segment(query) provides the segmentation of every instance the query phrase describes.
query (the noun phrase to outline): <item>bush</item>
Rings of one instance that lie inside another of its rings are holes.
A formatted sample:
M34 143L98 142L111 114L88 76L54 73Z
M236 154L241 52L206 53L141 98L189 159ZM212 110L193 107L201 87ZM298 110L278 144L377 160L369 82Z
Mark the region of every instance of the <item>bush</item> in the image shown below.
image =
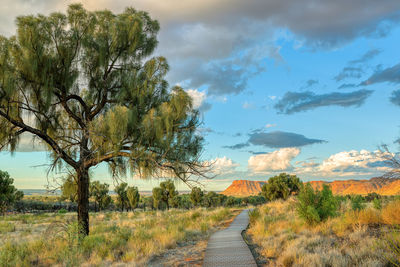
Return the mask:
M260 219L261 214L259 210L259 209L256 208L256 209L251 210L248 212L249 216L249 220L251 224L255 222L255 220L256 222L259 217Z
M59 210L58 209L58 214L63 214L67 213L67 210L63 208Z
M271 177L266 184L263 185L262 190L262 195L271 201L278 199L287 199L290 195L298 193L300 189L301 183L300 179L297 176L284 173L282 173L277 176Z
M363 197L360 195L356 195L351 198L351 204L352 210L357 211L359 211L365 208L365 204L363 202Z
M373 207L378 210L381 210L382 208L382 200L380 198L377 198L373 199Z
M303 186L298 196L298 200L296 208L298 215L308 223L314 224L336 215L338 208L338 200L334 197L330 188L328 185L323 185L322 191L315 191L310 184L306 184L308 185Z

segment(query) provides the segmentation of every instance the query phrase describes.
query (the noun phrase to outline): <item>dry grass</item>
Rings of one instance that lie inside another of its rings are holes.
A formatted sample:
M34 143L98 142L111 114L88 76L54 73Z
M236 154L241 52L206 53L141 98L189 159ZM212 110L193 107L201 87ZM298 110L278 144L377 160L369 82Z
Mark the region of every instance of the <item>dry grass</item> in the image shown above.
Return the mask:
M387 249L384 244L386 239L387 228L391 225L400 224L400 202L393 202L378 210L368 206L364 210L352 211L348 202L343 202L338 216L315 225L308 225L298 217L294 208L296 199L292 198L287 201L277 201L266 204L258 208L251 218L251 223L247 233L258 247L257 252L268 262L268 266L386 266L397 257L393 252Z
M34 265L45 266L59 265L64 266L76 266L80 265L93 266L103 266L117 263L121 265L142 266L153 256L159 254L168 249L175 248L179 243L196 240L204 239L219 226L239 212L226 208L218 208L213 210L199 209L187 211L178 210L164 211L133 212L125 213L114 212L100 213L91 215L91 234L82 240L77 234L77 226L74 220L75 214L35 217L39 215L4 217L5 222L0 221L0 230L2 225L11 224L15 226L14 232L0 232L0 262L7 263L3 266L30 266ZM31 228L31 233L24 232L27 225Z

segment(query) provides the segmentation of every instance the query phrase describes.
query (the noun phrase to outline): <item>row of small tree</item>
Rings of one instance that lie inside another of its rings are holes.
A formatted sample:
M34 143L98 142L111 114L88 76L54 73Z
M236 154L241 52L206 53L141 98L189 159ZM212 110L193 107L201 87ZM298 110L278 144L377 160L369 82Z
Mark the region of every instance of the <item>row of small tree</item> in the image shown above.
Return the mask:
M168 209L172 208L189 209L195 207L201 207L236 206L249 204L254 205L262 204L266 201L264 196L252 196L241 198L223 195L212 191L206 192L198 187L193 187L189 194L179 194L172 180L166 180L157 187L153 188L151 196L140 196L138 188L134 186L130 186L126 183L122 183L115 187L116 198L115 201L115 207L121 211L133 210L137 208L148 209ZM90 183L89 189L91 199L95 202L95 211L107 209L113 201L109 195L109 185L100 183L98 180ZM76 193L77 187L73 179L67 178L61 188L62 190L62 199L67 199L72 202L76 202Z

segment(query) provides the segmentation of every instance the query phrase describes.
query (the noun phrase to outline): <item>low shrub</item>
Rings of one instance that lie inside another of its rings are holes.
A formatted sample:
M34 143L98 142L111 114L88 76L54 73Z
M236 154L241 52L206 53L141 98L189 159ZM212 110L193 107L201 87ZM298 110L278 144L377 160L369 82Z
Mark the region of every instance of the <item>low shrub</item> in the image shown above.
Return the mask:
M315 191L310 184L306 184L308 185L303 186L298 196L298 201L296 207L297 212L300 217L310 224L314 224L322 221L337 214L338 206L338 200L334 197L330 188L328 185L323 185L322 191Z
M360 195L356 195L351 198L351 204L352 210L357 211L361 210L365 208L365 204L363 202L363 197Z

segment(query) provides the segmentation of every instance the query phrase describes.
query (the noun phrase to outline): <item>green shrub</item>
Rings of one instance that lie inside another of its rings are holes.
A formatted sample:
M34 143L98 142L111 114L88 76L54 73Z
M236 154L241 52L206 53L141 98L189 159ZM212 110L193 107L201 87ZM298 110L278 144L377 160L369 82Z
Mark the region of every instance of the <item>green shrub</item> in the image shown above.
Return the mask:
M0 233L4 233L15 232L16 228L15 230L15 225L13 223L5 222L0 222Z
M63 208L59 210L58 209L58 214L63 214L67 213L67 210Z
M376 198L372 200L373 204L373 207L376 209L381 210L382 208L382 200L380 198Z
M298 200L296 208L298 215L306 221L307 223L314 224L324 220L330 217L336 216L338 207L338 200L334 197L330 188L328 185L323 185L322 191L315 191L310 184L306 184L308 185L303 186L298 196Z
M357 211L364 209L365 207L364 201L362 196L360 195L356 195L351 198L351 204L352 210Z
M254 223L259 217L260 219L261 214L259 210L260 209L252 209L254 210L250 210L249 213L249 217L250 223Z

